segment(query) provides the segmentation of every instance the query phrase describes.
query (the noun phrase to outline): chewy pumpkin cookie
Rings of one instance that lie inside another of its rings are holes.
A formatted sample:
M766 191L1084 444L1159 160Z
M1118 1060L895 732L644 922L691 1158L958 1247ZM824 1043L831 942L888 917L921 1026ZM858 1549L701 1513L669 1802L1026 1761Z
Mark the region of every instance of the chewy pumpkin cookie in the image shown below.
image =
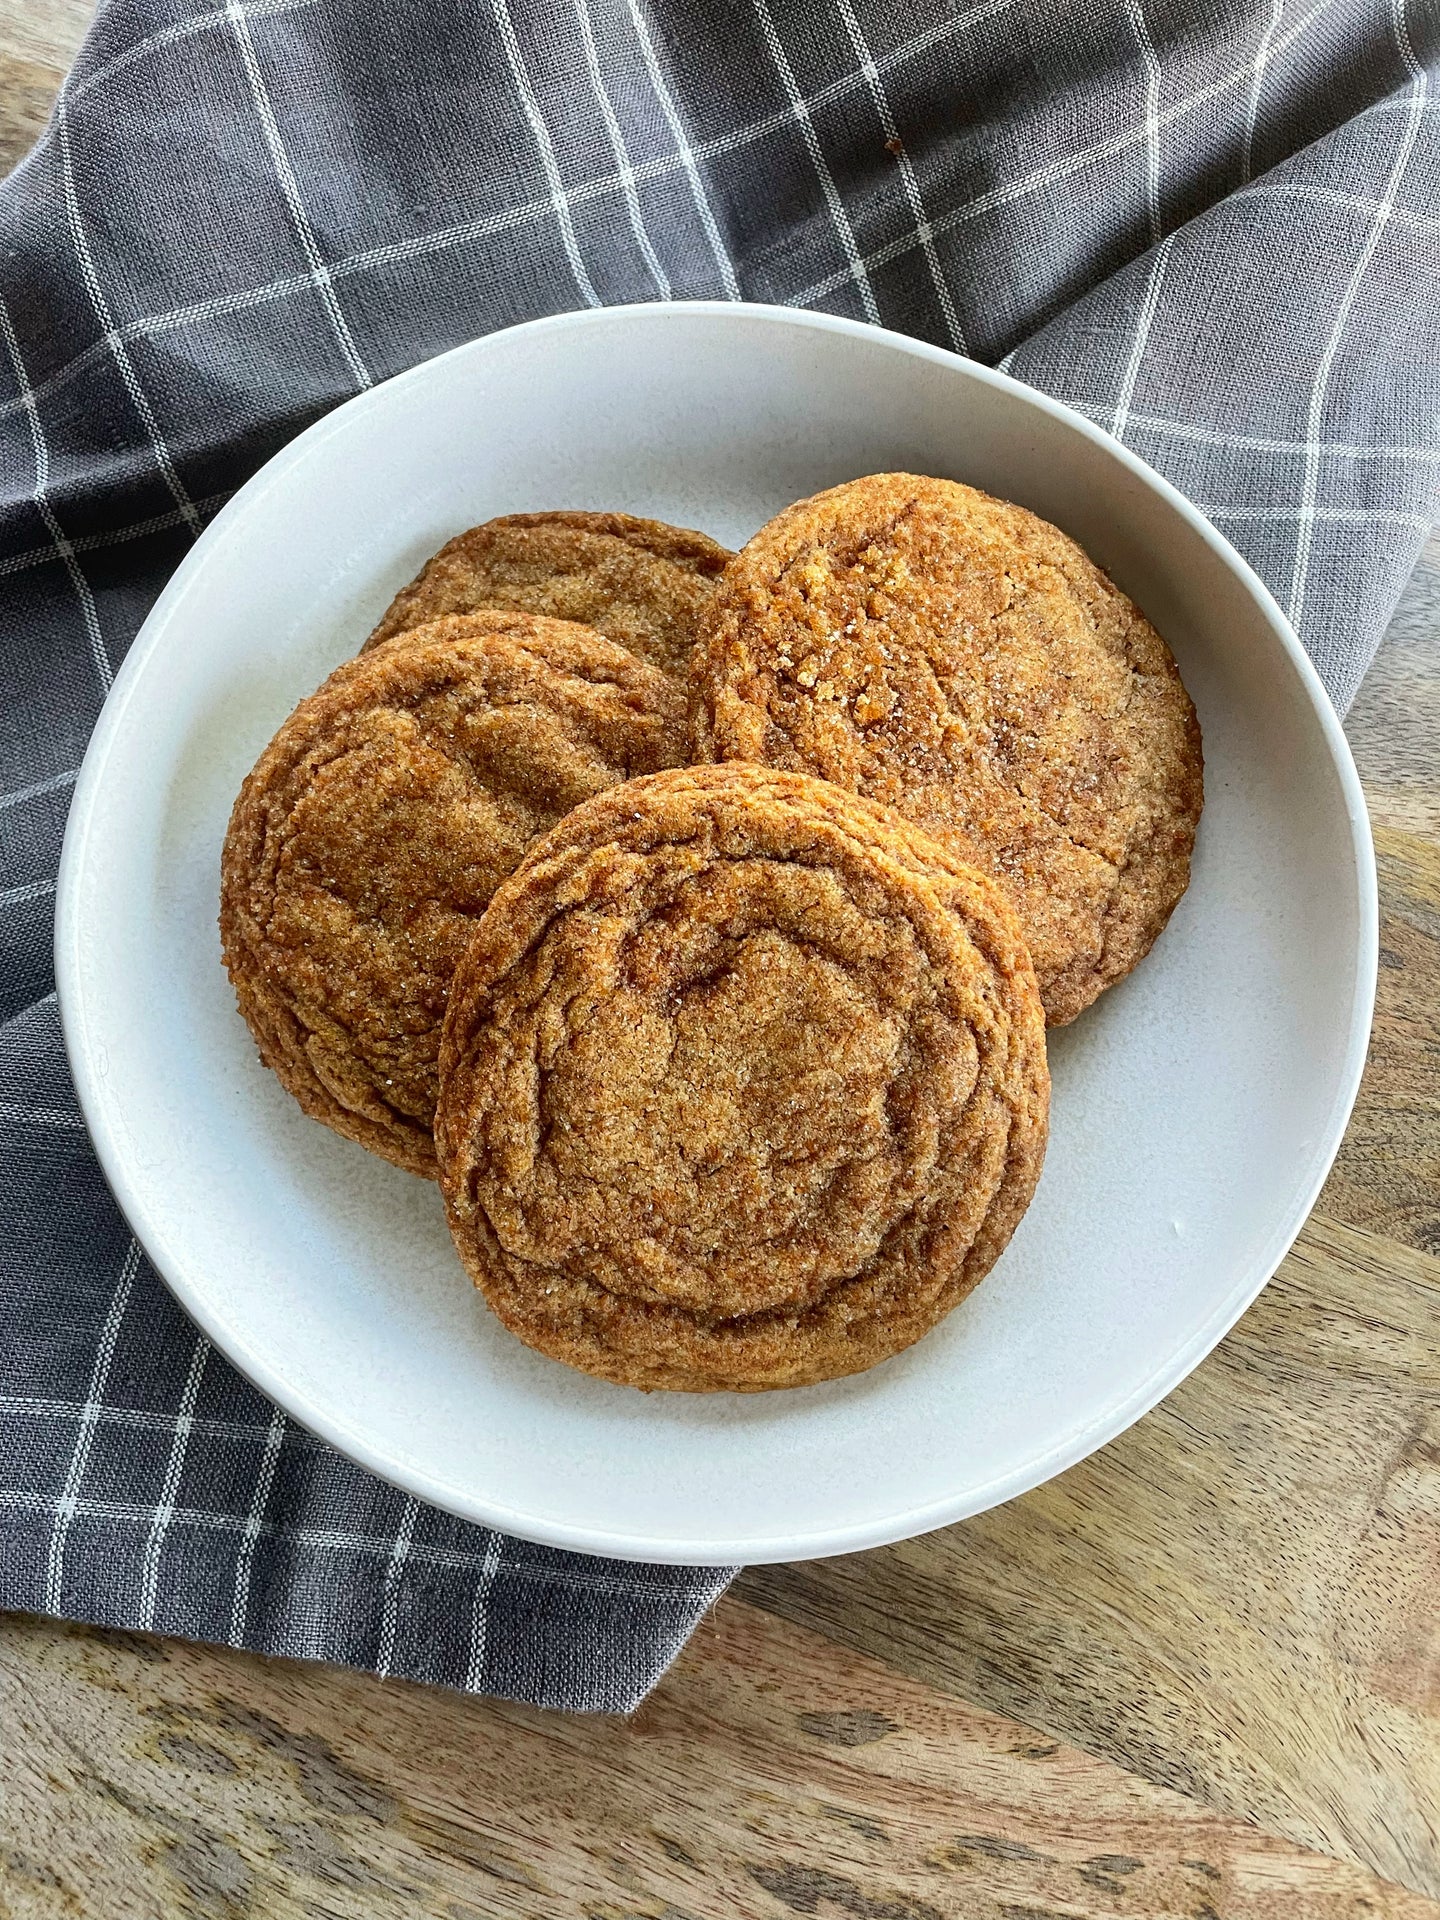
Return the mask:
M452 539L396 597L366 644L368 648L441 615L490 608L524 611L584 623L668 672L683 676L698 627L731 552L701 533L623 514L561 511L514 515L492 520Z
M263 1058L309 1114L401 1166L433 1178L438 1045L451 974L496 886L516 867L533 839L576 804L634 775L676 764L685 756L684 698L676 683L626 650L583 627L519 613L452 616L342 666L290 716L248 777L233 810L223 852L220 926L226 966Z
M1065 1024L1144 957L1186 887L1203 790L1200 727L1167 645L1141 613L1063 532L1029 512L952 481L885 473L838 486L788 508L757 533L726 570L696 662L696 747L701 757L806 771L893 806L1006 887L1018 911L1051 1025Z
M663 772L597 796L553 828L496 893L454 978L442 1046L436 1141L450 1225L462 1260L498 1317L525 1342L579 1369L640 1388L757 1390L810 1383L862 1370L916 1342L974 1287L1000 1254L1031 1197L1044 1155L1049 1091L1042 1010L1018 922L1003 893L890 812L807 777L734 764Z

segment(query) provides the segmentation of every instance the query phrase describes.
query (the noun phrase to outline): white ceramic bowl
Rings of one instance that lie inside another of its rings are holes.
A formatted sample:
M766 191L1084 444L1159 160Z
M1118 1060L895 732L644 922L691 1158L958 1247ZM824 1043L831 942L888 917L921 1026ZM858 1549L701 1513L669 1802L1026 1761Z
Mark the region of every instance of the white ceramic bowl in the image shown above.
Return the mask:
M234 1363L296 1418L377 1472L439 1506L535 1540L615 1555L687 1562L781 1560L847 1551L936 1528L1031 1488L1113 1437L1184 1377L1252 1301L1292 1242L1334 1156L1356 1093L1372 1012L1377 942L1373 858L1363 800L1344 739L1319 682L1271 597L1221 536L1142 462L1059 404L948 353L848 321L778 309L694 303L569 314L479 339L355 399L300 436L226 506L167 587L116 679L76 788L60 879L56 959L65 1032L82 1105L108 1178L140 1240L183 1304ZM1052 1040L1053 1128L1042 1184L1010 1250L974 1296L917 1347L866 1375L811 1389L754 1396L642 1395L578 1375L527 1350L493 1320L452 1255L437 1191L308 1121L258 1061L221 966L216 925L219 850L239 781L293 704L357 647L394 590L452 533L500 512L567 506L623 509L700 527L735 545L788 501L841 480L888 468L951 476L1023 503L1067 529L1136 599L1170 641L1204 725L1207 799L1190 891L1140 970Z

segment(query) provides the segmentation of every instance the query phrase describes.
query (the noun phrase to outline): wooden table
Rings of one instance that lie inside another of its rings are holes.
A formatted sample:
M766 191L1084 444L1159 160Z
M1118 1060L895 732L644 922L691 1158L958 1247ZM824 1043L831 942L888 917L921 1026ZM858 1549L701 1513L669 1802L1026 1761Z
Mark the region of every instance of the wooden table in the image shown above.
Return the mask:
M1205 1366L1125 1437L1042 1490L966 1524L889 1550L744 1575L643 1710L629 1722L545 1715L341 1672L24 1618L0 1619L0 1916L414 1916L450 1920L714 1920L815 1915L824 1920L1035 1920L1124 1915L1211 1920L1439 1915L1440 1791L1440 542L1433 541L1348 723L1376 826L1383 922L1379 1005L1368 1073L1343 1151L1314 1216L1272 1286ZM0 163L25 151L89 9L84 0L0 0Z

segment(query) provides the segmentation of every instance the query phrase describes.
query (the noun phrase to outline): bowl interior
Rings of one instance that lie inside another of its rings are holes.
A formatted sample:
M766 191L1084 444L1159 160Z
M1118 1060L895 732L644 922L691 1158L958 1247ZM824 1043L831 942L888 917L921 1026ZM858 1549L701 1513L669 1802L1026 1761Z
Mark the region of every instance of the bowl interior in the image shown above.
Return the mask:
M843 1550L923 1530L1023 1491L1110 1437L1184 1375L1254 1296L1293 1238L1335 1151L1355 1092L1373 992L1374 914L1363 807L1336 723L1272 607L1225 545L1147 472L1064 411L941 353L853 324L756 309L626 309L535 324L463 347L342 408L285 451L224 511L167 590L120 675L79 784L67 846L57 947L66 1030L83 1104L119 1200L163 1274L225 1352L297 1417L389 1477L452 1510L539 1540L669 1560L778 1559ZM391 594L453 532L499 512L556 506L616 507L701 527L736 545L787 501L848 477L894 467L952 476L1024 503L1067 529L1137 600L1172 644L1205 729L1207 801L1190 890L1146 964L1052 1042L1053 1133L1041 1188L1008 1253L973 1298L917 1348L867 1375L822 1387L766 1396L645 1396L579 1376L524 1349L489 1316L452 1255L437 1192L307 1121L257 1060L220 963L216 919L219 849L237 785L290 706L358 645Z

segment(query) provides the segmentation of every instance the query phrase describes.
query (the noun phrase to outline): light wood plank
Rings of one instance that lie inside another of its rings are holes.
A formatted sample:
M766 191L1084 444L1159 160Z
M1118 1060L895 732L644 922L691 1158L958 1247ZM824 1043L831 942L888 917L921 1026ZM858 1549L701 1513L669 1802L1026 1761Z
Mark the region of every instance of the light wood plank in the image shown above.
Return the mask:
M0 177L11 170L30 149L43 128L57 89L93 14L93 0L0 0Z
M1207 1364L1126 1436L1046 1487L959 1527L875 1553L743 1575L745 1597L902 1667L907 1673L1064 1736L1221 1809L1431 1891L1440 1891L1440 1639L1433 1596L1440 1592L1440 1260L1316 1218L1277 1279Z
M1440 1906L1227 1819L1010 1722L960 1704L745 1606L726 1601L662 1691L633 1721L566 1719L348 1674L132 1637L98 1638L45 1623L12 1623L0 1640L0 1737L7 1755L2 1897L17 1920L63 1914L334 1916L527 1916L527 1920L783 1920L788 1913L868 1920L1086 1920L1123 1915L1172 1920L1440 1920Z
M1375 830L1382 913L1381 964L1376 1020L1365 1082L1337 1166L1319 1205L1331 1216L1440 1254L1440 540L1433 536L1347 724Z
M1440 529L1430 537L1377 658L1345 722L1375 824L1440 837L1440 730L1435 725L1440 663L1436 658L1440 629Z

